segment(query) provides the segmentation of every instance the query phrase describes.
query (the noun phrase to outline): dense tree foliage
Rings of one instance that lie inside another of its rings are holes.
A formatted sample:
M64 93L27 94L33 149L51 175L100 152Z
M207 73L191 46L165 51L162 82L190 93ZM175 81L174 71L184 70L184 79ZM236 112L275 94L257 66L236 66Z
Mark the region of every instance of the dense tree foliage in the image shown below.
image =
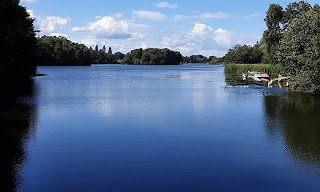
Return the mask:
M174 65L182 63L182 55L178 52L171 51L168 49L160 49L150 48L145 50L141 49L136 49L125 55L121 52L117 52L113 54L110 46L107 51L105 44L100 50L98 45L96 45L94 50L91 48L87 48L85 45L72 42L64 37L48 36L43 36L38 38L37 61L38 66L73 66L80 65L103 64L121 64L119 63L131 64L164 65L162 64Z
M84 45L75 43L63 37L49 36L43 36L38 39L38 47L37 54L38 62L37 60L39 66L43 65L48 66L54 66L69 65L73 66L78 65L90 65L92 62L92 52L89 48Z
M97 44L95 47L95 51L91 52L92 58L92 63L95 64L119 64L121 60L124 56L122 53L118 52L117 52L114 54L113 55L111 47L108 48L108 52L106 52L106 46L104 45L102 49L99 50L99 46Z
M35 31L33 25L33 21L27 12L25 7L20 6L18 0L8 0L0 2L0 45L1 53L0 75L1 77L8 76L12 77L14 79L20 77L28 76L36 72L36 66L34 62L35 56L36 44Z
M288 26L289 22L295 18L299 15L308 11L312 9L312 6L308 3L304 1L299 1L301 2L295 2L288 4L283 14L283 17L281 21L284 29Z
M282 65L288 73L288 75L292 77L292 84L294 88L300 90L312 93L320 93L320 76L319 78L320 70L320 14L315 11L311 10L302 14L301 14L292 20L288 25L283 38L280 43L277 54L278 63Z
M263 34L263 38L266 45L265 59L264 60L269 63L274 63L274 54L276 50L278 44L282 36L282 30L280 26L281 21L282 23L283 17L283 9L280 5L276 4L271 4L266 14L265 22L266 22L267 29Z
M136 49L131 51L130 53L126 54L122 61L122 63L128 64L145 65L178 65L182 62L183 58L180 52L170 50L165 48L166 49L151 48L145 49L139 48L141 49Z
M230 49L224 57L224 62L238 63L249 64L257 63L261 63L263 57L263 53L258 44L254 46L244 45L237 45L232 49Z
M0 56L1 60L0 65L0 87L1 91L0 98L0 102L1 108L5 105L13 103L21 96L21 90L30 77L32 75L36 73L35 55L36 50L37 40L35 37L35 31L33 25L33 21L27 12L25 7L20 6L18 0L2 0L0 3Z
M293 19L306 12L312 9L312 6L308 3L304 1L295 2L288 4L284 11L283 7L278 4L271 4L266 14L265 23L266 21L267 30L264 31L263 36L262 42L264 43L266 48L264 54L264 61L270 63L275 64L276 62L275 57L275 53L277 50L280 42L287 27Z

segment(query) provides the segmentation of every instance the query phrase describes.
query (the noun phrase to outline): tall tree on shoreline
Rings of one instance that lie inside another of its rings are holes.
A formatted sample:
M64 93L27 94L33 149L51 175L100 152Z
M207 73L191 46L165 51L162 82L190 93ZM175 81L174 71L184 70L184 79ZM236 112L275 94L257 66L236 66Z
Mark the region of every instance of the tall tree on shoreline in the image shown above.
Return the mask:
M0 3L0 60L1 58L0 67L0 88L1 86L0 104L14 102L19 95L20 88L24 86L25 79L30 77L31 75L36 73L36 65L35 61L36 57L37 41L33 24L33 20L28 13L25 7L19 6L19 0L2 0Z
M274 55L280 40L281 40L282 36L282 31L280 25L283 19L283 8L278 4L271 4L266 14L265 23L266 21L267 30L264 31L263 35L263 39L266 45L266 49L265 58L266 62L271 63L275 63L274 59Z
M16 76L16 78L25 76L35 73L36 69L35 61L35 54L37 46L37 40L35 36L35 32L33 24L33 20L28 13L25 7L19 6L19 0L6 0L1 2L0 3L0 35L1 59L0 70L1 76Z
M288 26L284 33L284 36L280 43L278 51L276 53L277 59L279 64L283 66L288 73L291 78L291 84L294 89L302 91L316 94L320 94L320 79L319 75L320 71L320 14L316 11L311 10L302 14L301 14L296 18L291 21Z

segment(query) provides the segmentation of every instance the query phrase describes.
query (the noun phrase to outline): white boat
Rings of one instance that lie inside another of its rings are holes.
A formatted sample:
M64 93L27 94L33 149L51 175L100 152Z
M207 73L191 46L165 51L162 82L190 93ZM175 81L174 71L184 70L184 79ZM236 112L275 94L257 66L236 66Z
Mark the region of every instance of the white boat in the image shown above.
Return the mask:
M261 82L262 81L268 82L270 79L269 75L267 73L254 71L249 71L245 74L244 72L243 75L243 80L249 79L253 79L253 80Z

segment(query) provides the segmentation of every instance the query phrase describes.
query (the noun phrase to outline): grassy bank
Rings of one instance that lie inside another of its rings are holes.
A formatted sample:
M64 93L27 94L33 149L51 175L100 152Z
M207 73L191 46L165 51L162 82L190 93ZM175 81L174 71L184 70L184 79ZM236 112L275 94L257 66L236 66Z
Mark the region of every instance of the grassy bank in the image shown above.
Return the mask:
M231 75L242 75L242 73L245 73L249 71L254 71L267 72L269 73L271 78L275 78L280 74L284 75L286 74L284 70L281 66L268 64L225 64L225 73Z

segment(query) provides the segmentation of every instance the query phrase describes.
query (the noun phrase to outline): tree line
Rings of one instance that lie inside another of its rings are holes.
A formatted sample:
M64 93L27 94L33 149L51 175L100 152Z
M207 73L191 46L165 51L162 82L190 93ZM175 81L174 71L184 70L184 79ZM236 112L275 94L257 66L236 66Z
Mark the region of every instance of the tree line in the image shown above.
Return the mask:
M183 59L182 63L201 63L216 64L221 62L221 58L219 58L215 56L211 56L207 57L202 55L192 55L190 56L184 56Z
M89 48L82 44L75 43L71 41L64 37L48 36L43 36L38 38L38 45L36 53L36 62L39 67L43 65L48 66L85 65L98 64L128 64L151 65L176 65L182 63L182 55L178 52L172 51L168 49L161 49L151 48L143 50L144 49L136 49L126 54L119 52L113 54L111 46L107 49L105 45L100 49L98 45L95 46L95 49Z
M125 56L122 61L122 63L128 64L143 65L166 65L164 64L171 65L179 65L182 61L182 57L181 53L177 51L173 51L166 48L163 49L153 48L144 49L140 48L141 49L137 49L133 50L127 54Z
M261 40L252 46L248 45L237 45L233 48L229 50L222 60L227 63L265 63L282 66L290 78L290 84L292 89L315 94L320 94L320 78L319 74L320 70L320 6L316 3L313 7L305 1L300 1L288 4L285 9L280 4L270 4L264 20L267 28L264 32Z

